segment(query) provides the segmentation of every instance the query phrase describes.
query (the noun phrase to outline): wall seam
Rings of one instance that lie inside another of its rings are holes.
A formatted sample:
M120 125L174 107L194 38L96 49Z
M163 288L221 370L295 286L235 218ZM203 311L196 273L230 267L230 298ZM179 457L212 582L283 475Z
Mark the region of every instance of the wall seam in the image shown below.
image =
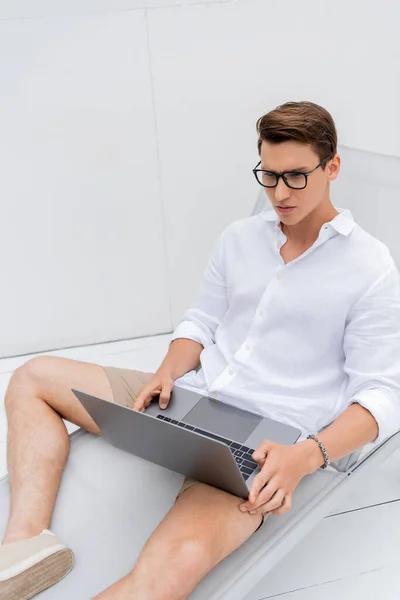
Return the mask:
M166 281L171 333L173 329L172 294L170 280L170 272L169 251L166 221L164 197L162 185L161 161L159 142L160 142L156 107L154 77L153 76L153 67L151 50L149 24L148 19L148 11L146 8L145 13L146 36L150 81L150 85L153 117L156 146L156 156L158 180L159 191L158 195L161 210L162 232L164 251L164 260L166 272Z

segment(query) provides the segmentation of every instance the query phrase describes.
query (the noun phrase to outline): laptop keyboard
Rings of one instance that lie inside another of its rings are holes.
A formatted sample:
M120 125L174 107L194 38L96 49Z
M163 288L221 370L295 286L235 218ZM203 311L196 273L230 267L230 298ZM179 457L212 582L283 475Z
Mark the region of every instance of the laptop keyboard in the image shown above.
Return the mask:
M157 415L157 418L181 427L187 429L188 429L224 443L229 447L232 453L244 479L247 480L257 467L259 465L252 459L251 455L255 450L238 443L215 434L190 425L186 423L172 419L163 415Z

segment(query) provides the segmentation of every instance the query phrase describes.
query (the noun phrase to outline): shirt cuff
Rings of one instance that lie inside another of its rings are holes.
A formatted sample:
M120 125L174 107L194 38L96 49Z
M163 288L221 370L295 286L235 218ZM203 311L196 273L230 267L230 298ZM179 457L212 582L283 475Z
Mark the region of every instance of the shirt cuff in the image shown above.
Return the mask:
M178 324L172 335L171 342L176 339L181 338L190 339L199 343L203 345L204 348L214 343L210 332L205 327L204 329L198 324L191 321L183 321Z
M387 438L397 432L400 427L400 401L396 398L392 396L386 391L378 389L370 389L359 392L351 399L351 403L358 403L369 411L375 419L379 427L378 437L368 445L372 447L381 443Z

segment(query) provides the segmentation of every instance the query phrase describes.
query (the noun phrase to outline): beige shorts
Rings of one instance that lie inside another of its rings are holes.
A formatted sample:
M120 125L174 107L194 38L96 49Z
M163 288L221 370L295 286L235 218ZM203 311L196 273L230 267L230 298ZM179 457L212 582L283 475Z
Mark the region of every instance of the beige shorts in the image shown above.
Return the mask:
M109 380L113 394L114 402L127 407L132 407L135 400L143 385L149 381L153 377L153 373L113 367L103 367ZM176 497L176 500L186 490L199 482L193 478L185 477L183 484ZM256 531L262 526L266 519L267 515L263 515L263 519Z

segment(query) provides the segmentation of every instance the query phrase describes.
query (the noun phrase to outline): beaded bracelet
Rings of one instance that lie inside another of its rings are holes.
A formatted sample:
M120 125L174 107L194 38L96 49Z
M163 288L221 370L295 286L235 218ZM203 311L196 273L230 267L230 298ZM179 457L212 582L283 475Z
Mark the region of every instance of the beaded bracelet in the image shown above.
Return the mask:
M325 447L321 441L314 435L309 435L308 434L307 439L312 439L317 442L323 455L324 459L324 465L321 466L323 469L330 465L330 459Z

